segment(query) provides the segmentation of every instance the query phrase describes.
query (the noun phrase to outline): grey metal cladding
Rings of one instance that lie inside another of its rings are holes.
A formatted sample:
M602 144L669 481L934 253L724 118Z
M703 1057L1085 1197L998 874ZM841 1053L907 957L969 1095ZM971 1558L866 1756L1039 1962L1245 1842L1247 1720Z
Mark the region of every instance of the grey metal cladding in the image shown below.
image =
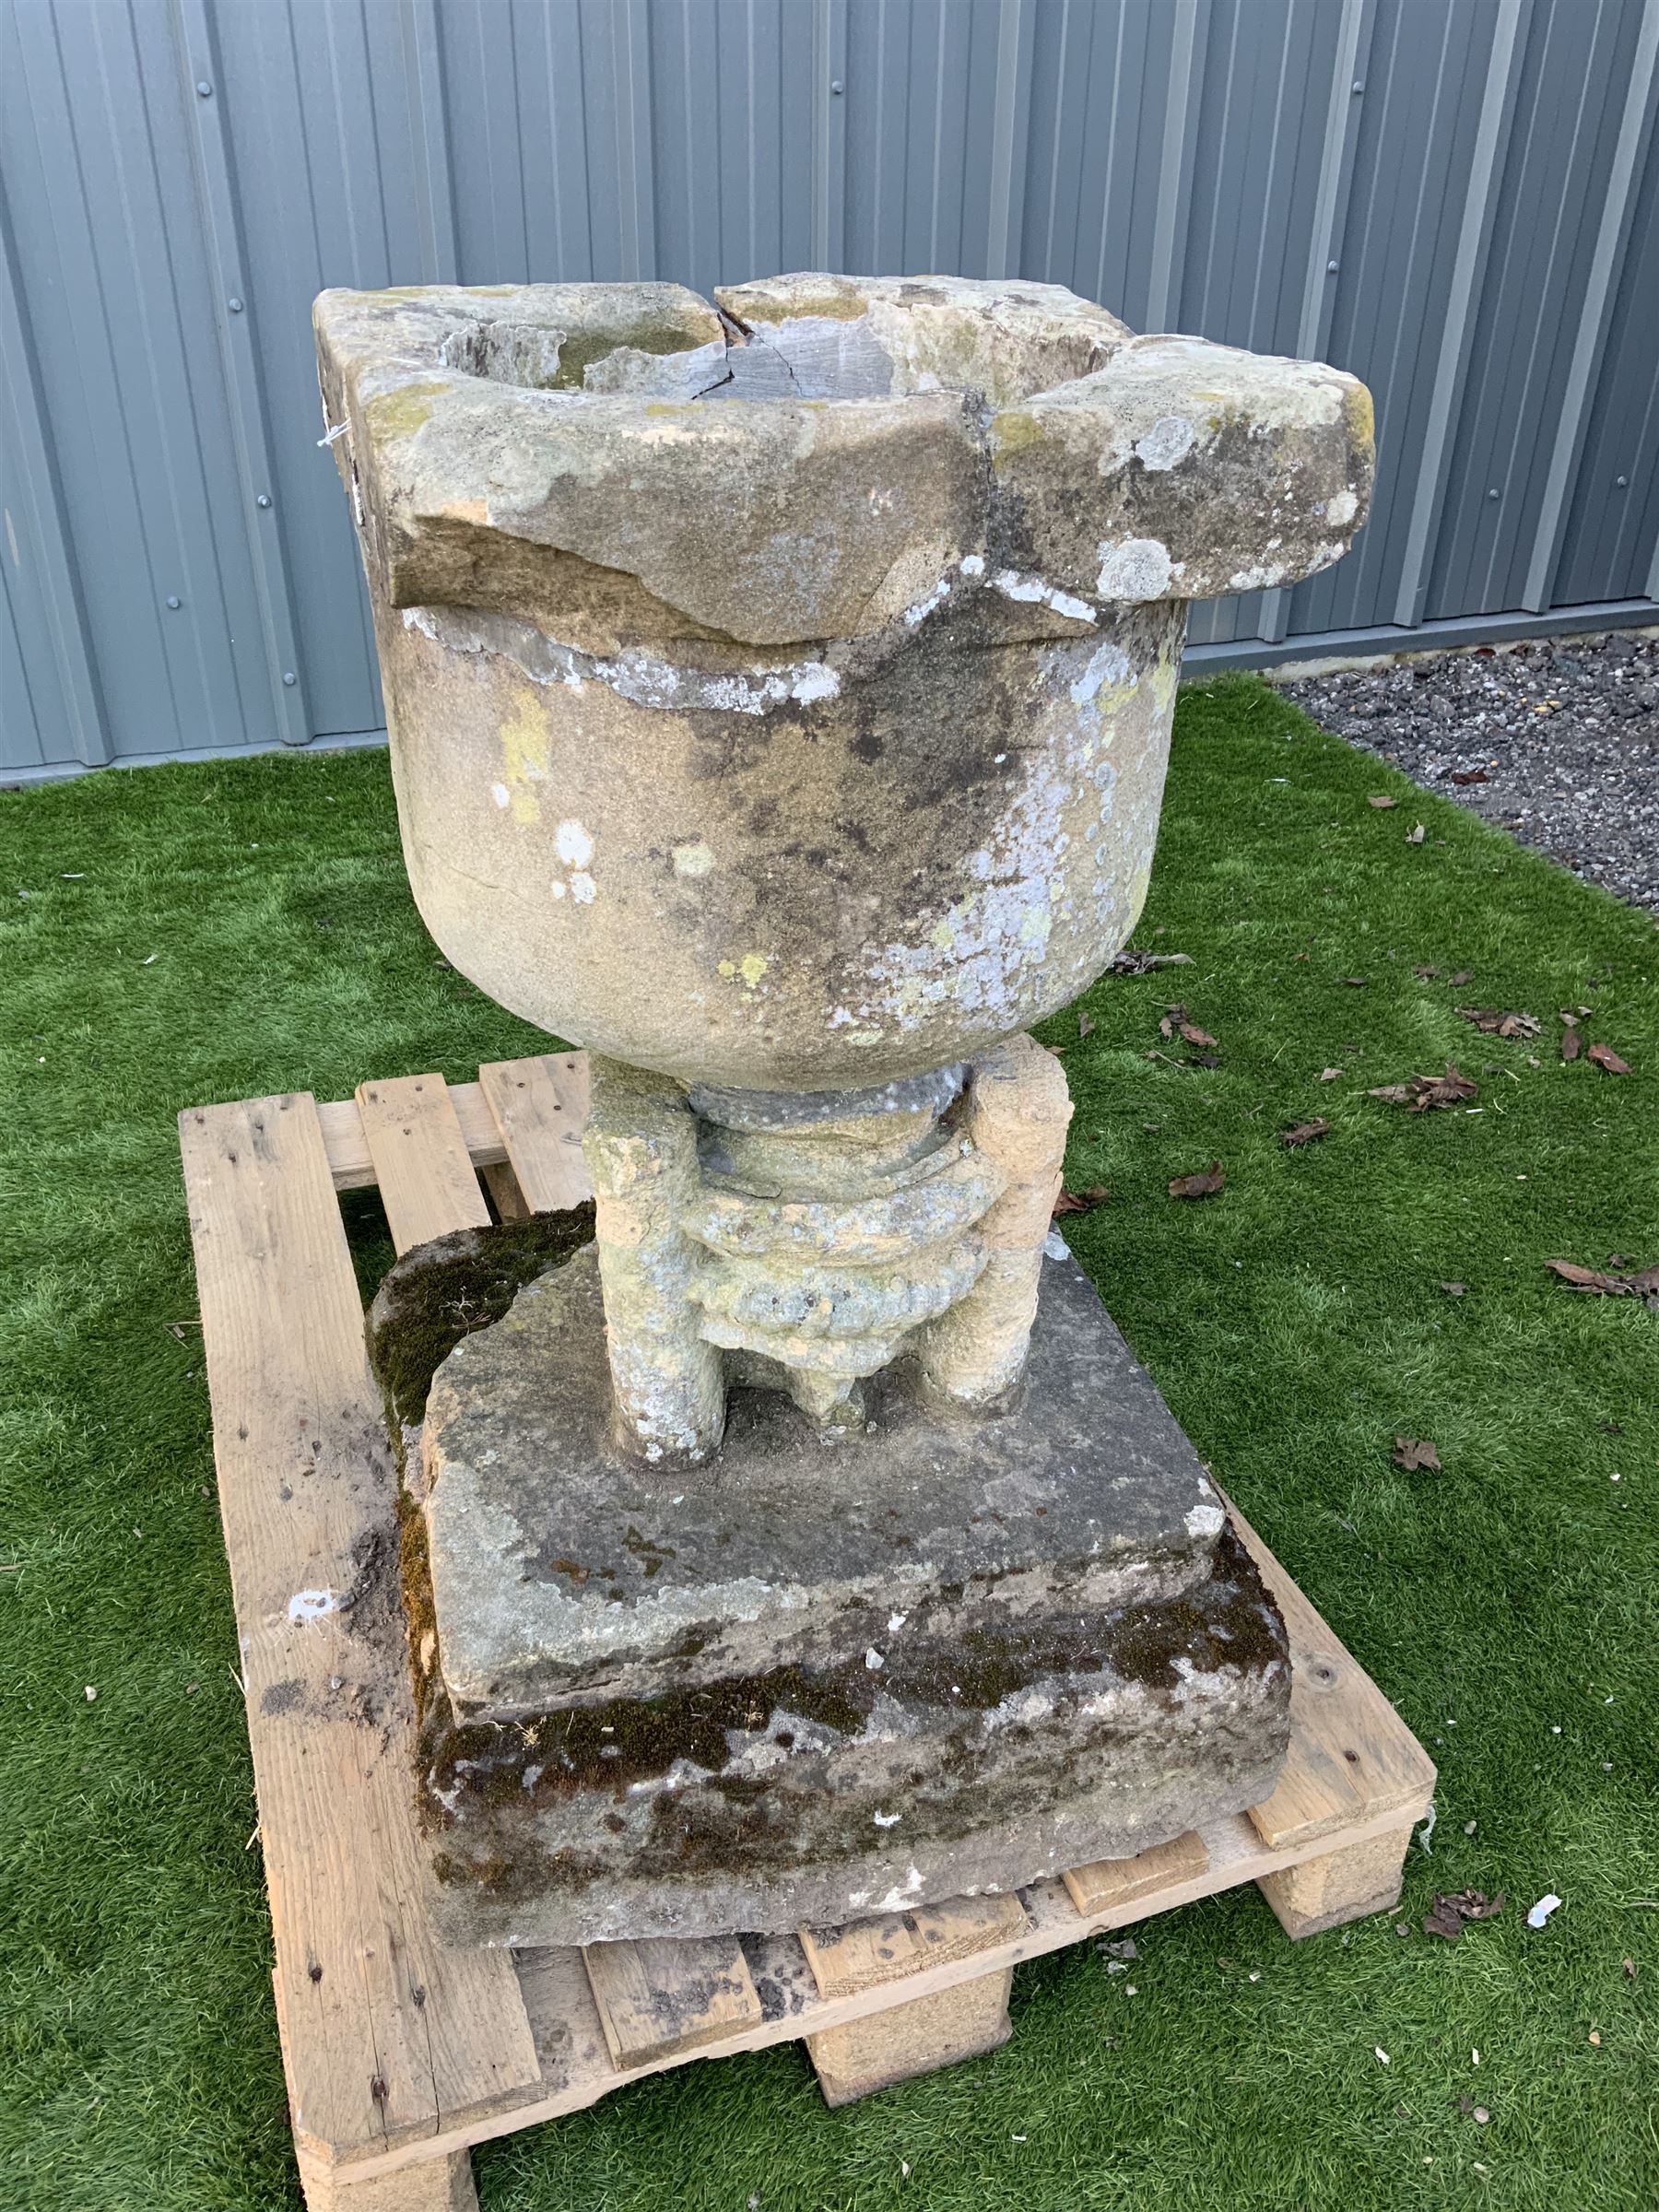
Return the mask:
M659 276L698 287L794 266L1027 275L1105 300L1139 329L1181 328L1261 349L1323 354L1364 376L1377 400L1378 503L1352 556L1295 589L1195 606L1191 633L1198 665L1269 661L1329 641L1382 649L1558 622L1659 619L1659 0L0 0L0 764L16 775L372 732L382 718L372 641L346 506L320 435L308 305L323 287Z

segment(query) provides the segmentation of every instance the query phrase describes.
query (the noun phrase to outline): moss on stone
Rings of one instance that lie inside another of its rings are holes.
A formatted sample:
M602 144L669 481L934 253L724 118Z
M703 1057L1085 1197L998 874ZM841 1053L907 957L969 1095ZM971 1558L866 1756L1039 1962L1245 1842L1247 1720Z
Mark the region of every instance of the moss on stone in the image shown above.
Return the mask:
M462 1337L504 1316L520 1288L566 1260L593 1239L594 1209L591 1202L571 1209L533 1216L525 1220L459 1231L415 1248L402 1256L383 1279L366 1318L369 1357L386 1399L394 1435L423 1418L431 1377Z

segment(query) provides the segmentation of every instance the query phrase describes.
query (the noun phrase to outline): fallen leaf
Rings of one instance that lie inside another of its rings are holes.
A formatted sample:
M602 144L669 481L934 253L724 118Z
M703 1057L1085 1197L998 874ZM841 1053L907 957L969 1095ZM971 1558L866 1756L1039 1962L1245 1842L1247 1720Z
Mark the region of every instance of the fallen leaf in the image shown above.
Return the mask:
M1312 1117L1279 1133L1281 1142L1288 1147L1300 1147L1323 1136L1329 1132L1331 1125L1327 1119L1321 1117Z
M1224 1187L1226 1177L1219 1160L1213 1162L1208 1171L1172 1179L1168 1185L1170 1196L1181 1198L1201 1198L1219 1192Z
M1216 1048L1218 1041L1197 1025L1188 1020L1182 1020L1178 1025L1180 1034L1185 1041L1195 1046Z
M1471 1888L1453 1893L1435 1895L1432 1911L1422 1922L1424 1933L1456 1941L1465 1922L1496 1918L1502 1911L1506 1901L1505 1892L1489 1899L1482 1890Z
M1441 1292L1451 1297L1460 1297L1465 1294L1466 1285L1459 1281L1441 1281L1438 1286Z
M1094 1030L1095 1024L1091 1017L1085 1012L1078 1015L1078 1036L1080 1040L1088 1037Z
M1591 1042L1586 1049L1586 1057L1605 1071L1614 1075L1628 1075L1633 1072L1630 1065L1609 1047L1602 1042Z
M1406 835L1406 841L1415 845L1419 845L1424 841L1426 833L1425 825L1418 823Z
M1415 975L1421 979L1428 980L1438 976L1441 971L1437 966L1416 966L1413 971Z
M1612 1273L1588 1268L1559 1259L1549 1259L1544 1265L1575 1289L1585 1293L1612 1296L1632 1295L1653 1300L1659 1298L1659 1265L1634 1271Z
M1118 953L1109 964L1109 972L1133 975L1145 973L1156 969L1171 965L1193 965L1192 957L1182 953L1160 953L1146 950L1125 948Z
M1110 1199L1111 1194L1108 1186L1097 1185L1077 1193L1063 1188L1052 1210L1053 1216L1088 1213Z
M1361 976L1354 976L1341 979L1346 987L1362 988L1367 986L1367 979Z
M1394 1464L1406 1471L1442 1471L1436 1447L1430 1442L1397 1435L1394 1439Z
M1463 969L1453 973L1449 980L1453 986L1457 986L1471 981L1476 971L1469 969Z
M1370 794L1367 802L1371 807L1381 810L1392 809L1397 806L1398 802L1394 796L1383 794Z
M1457 1069L1454 1063L1448 1061L1444 1077L1418 1075L1406 1083L1374 1088L1367 1094L1390 1102L1406 1104L1415 1113L1439 1107L1447 1107L1477 1095L1479 1087Z
M1483 1032L1496 1034L1505 1039L1537 1034L1541 1026L1538 1018L1529 1014L1495 1008L1457 1007L1454 1011Z
M1328 1066L1322 1070L1318 1079L1323 1082L1328 1082L1339 1078L1345 1072L1341 1067Z
M1488 779L1485 769L1477 769L1470 771L1452 771L1449 779L1453 783L1464 786L1486 782Z
M1582 1041L1576 1028L1567 1028L1563 1032L1560 1041L1560 1055L1563 1062L1570 1063L1576 1061L1581 1052Z

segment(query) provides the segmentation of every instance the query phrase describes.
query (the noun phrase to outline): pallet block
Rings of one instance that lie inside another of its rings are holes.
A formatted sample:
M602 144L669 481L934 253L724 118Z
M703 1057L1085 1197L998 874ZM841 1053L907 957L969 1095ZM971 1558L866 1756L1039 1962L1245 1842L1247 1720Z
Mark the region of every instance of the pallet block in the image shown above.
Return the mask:
M396 1478L336 1194L377 1184L397 1250L488 1218L567 1206L588 1194L579 1140L587 1105L585 1057L563 1054L484 1066L477 1083L450 1086L435 1073L365 1083L353 1100L319 1105L303 1092L184 1111L180 1126L212 1406L219 1494L237 1616L276 1955L274 1986L300 2176L310 2212L473 2212L469 2146L585 2107L625 2082L696 2059L804 2039L830 2102L840 2102L1004 2041L1012 1968L1021 1960L1253 1879L1295 1937L1387 1906L1397 1897L1405 1845L1432 1799L1435 1770L1409 1731L1234 1509L1233 1520L1284 1612L1292 1645L1292 1743L1280 1783L1265 1805L1126 1860L1076 1869L1010 1896L963 1900L840 1930L521 1952L446 1950L426 1920L411 1782L413 1715L396 1585Z

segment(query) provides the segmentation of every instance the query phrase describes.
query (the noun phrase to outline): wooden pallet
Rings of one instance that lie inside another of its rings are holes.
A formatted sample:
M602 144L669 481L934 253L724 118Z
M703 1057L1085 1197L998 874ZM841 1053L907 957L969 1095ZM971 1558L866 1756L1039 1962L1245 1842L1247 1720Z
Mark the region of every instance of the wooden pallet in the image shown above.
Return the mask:
M1235 1511L1234 1521L1285 1613L1293 1649L1292 1745L1282 1780L1265 1804L1132 1860L1084 1867L1012 1896L967 1900L834 1933L517 1952L443 1949L424 1912L411 1783L413 1712L396 1608L371 1602L395 1555L395 1476L336 1193L378 1184L397 1250L490 1217L479 1177L503 1218L571 1204L588 1193L580 1144L587 1069L575 1054L488 1065L466 1086L429 1074L362 1085L354 1100L321 1105L303 1093L185 1110L180 1127L276 1952L275 1987L296 2146L310 2212L464 2212L474 2204L468 2146L589 2105L624 2083L684 2062L805 2038L831 2102L993 2044L1006 2033L1009 1971L1018 1961L1253 1879L1294 1937L1394 1903L1409 1832L1431 1801L1435 1769L1385 1700Z

